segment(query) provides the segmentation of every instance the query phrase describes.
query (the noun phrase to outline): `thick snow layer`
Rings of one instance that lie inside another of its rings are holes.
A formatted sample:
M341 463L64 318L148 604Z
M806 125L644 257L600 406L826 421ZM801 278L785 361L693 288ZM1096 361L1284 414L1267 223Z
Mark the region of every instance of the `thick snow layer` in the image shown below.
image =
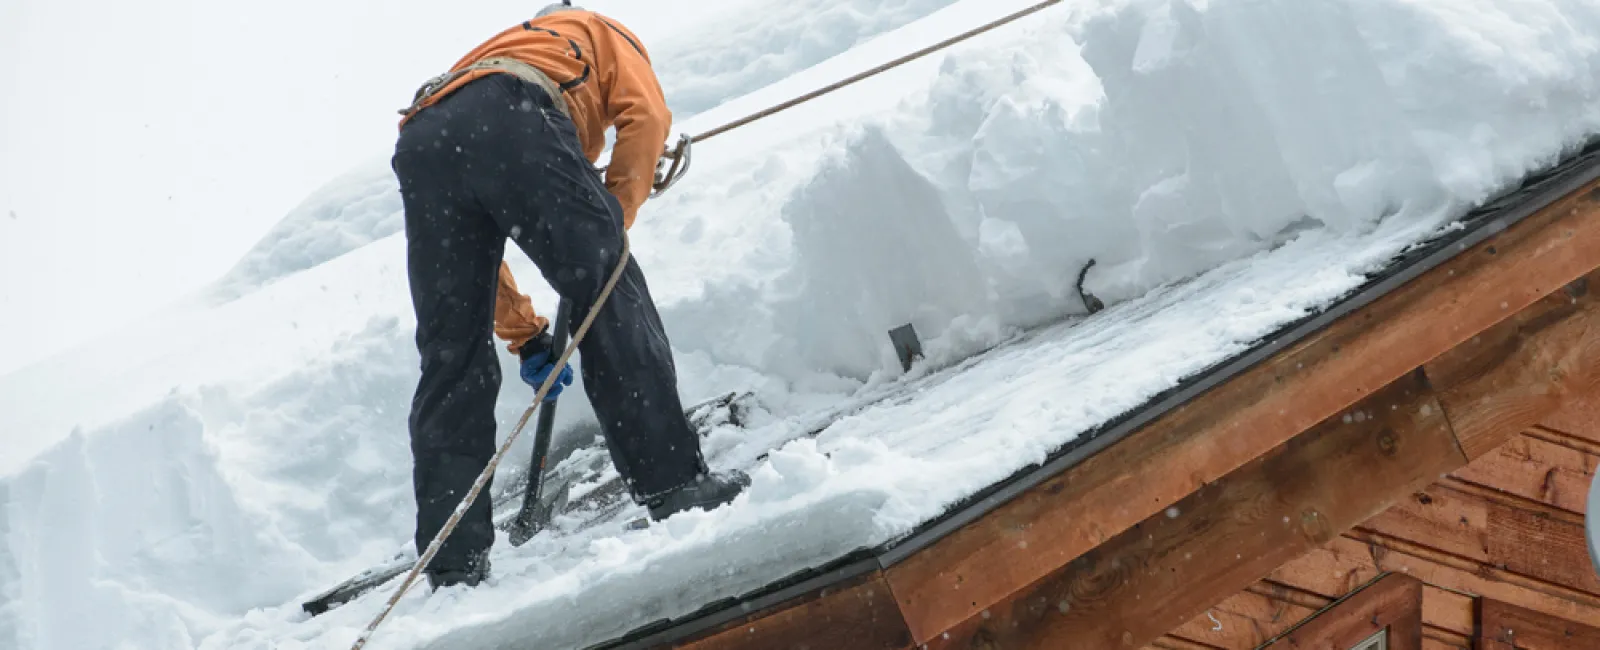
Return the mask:
M764 406L746 430L714 430L705 444L715 467L748 467L756 484L728 509L680 516L642 531L622 531L619 520L577 535L542 534L518 550L497 544L492 583L477 590L412 591L370 648L581 647L907 533L953 503L1353 289L1371 271L1468 208L1600 130L1600 8L1578 0L1126 1L1066 4L850 89L700 145L691 177L643 210L632 239L675 346L686 400L753 388ZM381 174L356 171L298 212L330 234L284 228L232 301L191 307L119 332L112 356L102 344L0 380L5 457L0 459L0 645L23 647L345 648L390 592L386 590L311 620L298 602L409 545L412 508L405 418L416 371L403 253ZM683 121L694 133L1026 5L1019 1L901 2L872 17L869 3L773 2L706 29L790 35L829 44L788 56L767 75L795 74ZM732 95L761 83L718 64L706 39L704 56L668 86ZM902 375L883 333L911 321L927 342L928 362ZM915 391L842 419L814 438L802 435L834 407L896 392L902 383ZM1089 286L1112 306L1087 320L1070 284L1090 257ZM502 386L499 414L508 429L533 392L514 380ZM592 417L576 389L557 412L563 430ZM510 259L542 308L555 302L525 259ZM520 448L504 468L526 463Z
M806 0L756 3L716 0L696 4L699 15L717 15L716 22L681 23L644 8L626 7L624 13L645 23L635 26L661 38L646 42L675 118L678 122L733 98L779 80L890 29L904 25L952 2L948 0ZM214 299L227 301L280 277L309 268L403 229L399 191L386 156L332 181L306 199L275 226L207 294ZM396 100L410 98L406 93L397 93Z

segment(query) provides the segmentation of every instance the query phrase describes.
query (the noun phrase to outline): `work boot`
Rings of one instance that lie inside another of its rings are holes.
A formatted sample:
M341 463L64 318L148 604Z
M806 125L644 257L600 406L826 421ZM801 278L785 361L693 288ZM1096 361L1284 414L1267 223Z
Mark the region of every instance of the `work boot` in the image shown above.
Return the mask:
M747 474L737 470L731 470L725 473L702 473L694 481L651 500L647 505L652 521L664 520L675 514L696 508L702 508L708 511L733 501L751 482Z
M476 587L488 576L490 568L488 559L486 554L481 556L466 569L455 569L427 570L426 575L432 592L442 588L459 585L465 585L469 587Z

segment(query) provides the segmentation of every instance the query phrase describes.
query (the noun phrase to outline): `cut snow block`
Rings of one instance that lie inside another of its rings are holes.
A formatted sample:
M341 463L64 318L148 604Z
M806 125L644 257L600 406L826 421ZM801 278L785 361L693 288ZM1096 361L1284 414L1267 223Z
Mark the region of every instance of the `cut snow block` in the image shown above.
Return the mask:
M894 359L879 339L886 330L910 322L929 337L941 337L955 317L990 313L985 277L951 220L935 186L915 172L879 127L862 127L842 150L831 154L808 184L798 189L783 208L783 217L793 231L794 262L779 282L789 294L772 303L776 334L793 345L779 354L793 355L779 363L863 380Z
M915 359L923 358L922 346L912 323L908 323L902 326L889 331L891 342L901 363L903 370L909 372Z

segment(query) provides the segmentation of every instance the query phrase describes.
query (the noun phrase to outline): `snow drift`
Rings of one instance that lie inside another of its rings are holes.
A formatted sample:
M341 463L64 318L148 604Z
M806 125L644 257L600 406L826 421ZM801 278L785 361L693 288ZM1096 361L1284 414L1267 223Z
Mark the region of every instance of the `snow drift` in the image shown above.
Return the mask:
M843 51L875 35L910 22L948 4L954 0L803 0L780 3L740 3L721 0L697 5L702 15L716 14L718 20L670 28L660 43L647 43L675 120L681 121L729 99L754 90ZM288 274L301 271L401 231L403 223L397 185L386 156L336 179L312 194L266 234L207 294L214 300L230 300ZM401 90L394 96L408 99L410 90Z
M749 387L765 406L746 431L716 430L706 442L713 465L750 467L756 484L731 507L632 532L604 526L578 536L541 535L519 550L497 545L493 583L477 590L413 591L373 642L376 647L582 647L905 533L955 502L1358 286L1365 274L1491 195L1600 131L1600 8L1578 0L1124 1L1065 4L839 93L700 145L693 175L642 213L632 239L677 350L685 400ZM380 604L373 596L308 621L298 602L410 543L409 457L403 425L416 369L397 220L385 175L357 171L290 216L223 284L234 298L133 328L119 344L139 352L112 369L96 348L0 379L8 433L56 443L5 459L0 487L0 643L25 648L146 647L317 648L347 645ZM1019 1L883 4L761 1L713 30L819 39L777 66L720 66L715 39L661 58L667 85L709 108L679 126L694 133L1023 6ZM874 407L805 438L807 419L843 401L889 392L894 382L917 382L915 396ZM927 341L931 358L906 377L892 361L884 330L912 321ZM1113 307L1087 320L1070 284L1091 257L1090 287ZM532 391L513 381L502 387L501 422L519 415ZM557 412L564 430L590 417L576 389ZM742 92L784 74L782 80L711 108L717 93ZM554 305L550 290L529 279L536 305ZM520 278L537 278L526 261L512 257ZM1011 344L974 360L959 361L1003 341Z

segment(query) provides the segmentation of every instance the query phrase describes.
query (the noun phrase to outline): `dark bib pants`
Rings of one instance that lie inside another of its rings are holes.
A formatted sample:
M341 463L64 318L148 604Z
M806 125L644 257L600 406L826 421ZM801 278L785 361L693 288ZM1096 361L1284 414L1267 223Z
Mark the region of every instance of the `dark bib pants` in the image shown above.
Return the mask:
M498 271L507 238L529 256L553 288L573 304L569 331L576 332L615 267L622 247L622 210L582 152L574 127L539 87L507 74L493 74L469 83L412 117L401 130L392 162L403 195L408 269L422 369L409 420L417 513L415 541L419 553L429 545L496 451L494 407L502 379L492 330ZM683 414L669 343L639 266L631 257L625 272L580 345L576 361L614 463L637 502L686 484L705 469L696 434ZM486 488L431 563L429 570L465 569L492 546L494 532Z

